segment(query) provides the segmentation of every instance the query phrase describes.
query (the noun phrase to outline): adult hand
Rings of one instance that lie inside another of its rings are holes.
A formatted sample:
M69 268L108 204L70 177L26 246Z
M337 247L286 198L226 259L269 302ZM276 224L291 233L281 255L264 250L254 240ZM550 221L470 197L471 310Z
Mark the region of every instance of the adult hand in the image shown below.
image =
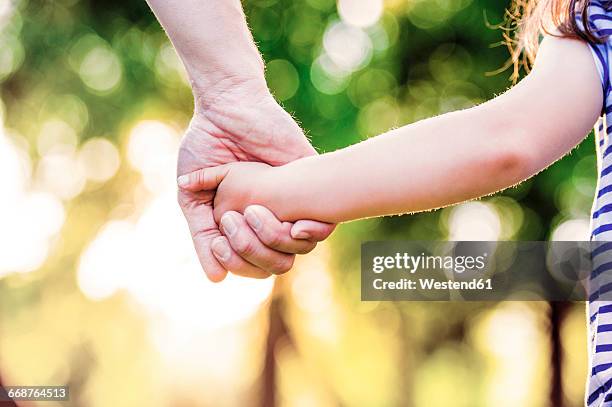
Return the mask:
M178 174L182 175L193 170L240 160L252 160L277 165L314 153L299 127L274 100L267 89L264 76L264 64L251 35L239 0L147 0L175 47L187 71L196 99L195 113L179 151ZM179 191L179 202L187 219L200 261L211 281L220 281L225 277L227 268L238 274L260 277L287 270L293 260L291 253L302 252L313 248L315 242L324 238L331 233L333 226L308 222L298 222L293 226L275 222L271 214L260 210L262 229L254 231L246 226L245 219L239 214L230 214L224 220L227 239L222 237L212 215L211 196ZM302 241L307 234L311 236L310 243ZM211 253L214 246L217 258ZM267 248L261 241L269 243ZM236 253L242 254L242 260Z
M274 165L280 165L316 153L295 121L276 102L262 81L230 78L218 82L214 89L207 89L207 99L196 99L196 110L179 150L178 176L200 169L237 161L259 161ZM213 192L195 192L179 189L178 200L189 226L198 257L208 277L213 281L222 281L229 270L237 274L252 277L263 278L288 271L291 267L296 253L307 253L315 247L317 242L327 238L334 229L334 225L308 221L299 221L294 224L278 221L270 211L260 206L255 206L245 209L245 216L235 212L226 213L221 220L222 235L213 217Z

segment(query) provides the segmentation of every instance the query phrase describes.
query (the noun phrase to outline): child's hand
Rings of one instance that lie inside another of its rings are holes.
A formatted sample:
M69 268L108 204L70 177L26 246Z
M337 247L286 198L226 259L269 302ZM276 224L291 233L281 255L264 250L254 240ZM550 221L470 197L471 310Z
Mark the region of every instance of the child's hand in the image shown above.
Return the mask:
M266 164L253 162L238 162L224 165L202 169L186 174L186 178L179 179L180 187L193 192L202 191L216 191L214 198L214 214L215 219L218 225L221 217L227 211L236 211L242 213L246 207L252 204L258 204L264 206L269 206L272 193L274 189L272 177L275 168Z
M288 197L292 195L287 189L290 178L283 174L281 167L271 167L265 164L249 162L241 162L201 169L178 178L179 187L207 198L213 207L213 215L217 224L224 235L215 238L211 244L212 253L226 270L252 270L251 276L266 276L256 272L258 266L272 274L281 274L288 271L292 266L295 254L306 254L316 247L316 242L327 236L329 232L317 233L318 222L301 220L302 224L308 224L316 233L309 232L305 235L292 234L294 224L286 220L297 220L300 216L292 216L286 209L297 205L288 204ZM327 225L326 229L333 230L333 225ZM233 255L230 246L237 255ZM253 239L258 242L253 244Z

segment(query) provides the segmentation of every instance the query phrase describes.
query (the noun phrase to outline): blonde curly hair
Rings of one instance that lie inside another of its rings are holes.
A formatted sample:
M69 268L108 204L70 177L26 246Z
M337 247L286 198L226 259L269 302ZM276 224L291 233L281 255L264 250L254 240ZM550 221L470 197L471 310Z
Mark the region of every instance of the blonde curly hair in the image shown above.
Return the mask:
M598 43L606 40L597 34L596 30L588 22L588 10L591 0L515 0L506 12L506 21L502 26L504 39L503 43L508 47L511 57L508 64L504 69L514 65L514 70L511 77L513 81L518 80L521 68L528 72L535 59L541 36L546 34L563 37L576 38L589 42ZM612 1L598 0L607 10L612 6ZM582 22L583 30L579 25L578 21Z

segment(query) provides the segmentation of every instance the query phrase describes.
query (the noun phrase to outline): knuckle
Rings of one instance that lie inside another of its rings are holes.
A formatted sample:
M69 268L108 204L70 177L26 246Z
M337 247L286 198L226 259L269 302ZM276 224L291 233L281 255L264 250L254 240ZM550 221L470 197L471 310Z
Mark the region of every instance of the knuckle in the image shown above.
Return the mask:
M257 248L253 241L248 239L244 239L238 238L236 242L235 241L236 246L235 251L239 254L244 257L248 257L252 256L257 252Z
M284 242L283 236L277 231L271 231L268 229L264 227L264 232L262 238L267 246L274 248L280 247Z
M307 254L309 253L316 248L317 244L318 243L312 242L308 242L303 245L298 247L296 254Z
M199 169L195 174L195 178L196 178L193 183L199 185L203 185L204 181L204 169Z
M190 212L197 206L197 201L194 200L192 195L188 192L180 190L177 194L177 201L180 207L184 214L188 217Z
M276 275L283 274L287 272L292 268L294 261L295 256L287 256L279 259L272 264L269 271Z

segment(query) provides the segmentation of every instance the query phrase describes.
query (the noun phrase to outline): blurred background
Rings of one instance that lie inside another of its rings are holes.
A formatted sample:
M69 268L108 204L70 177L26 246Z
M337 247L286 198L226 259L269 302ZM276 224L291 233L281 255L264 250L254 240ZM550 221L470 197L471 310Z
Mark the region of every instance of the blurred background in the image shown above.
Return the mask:
M0 0L0 376L4 385L70 385L71 401L44 406L366 406L453 407L581 406L587 369L584 305L540 302L472 303L381 303L360 301L359 258L361 241L378 239L585 240L596 179L593 135L588 137L577 150L529 182L496 196L430 213L355 222L340 226L332 238L298 261L294 271L276 280L255 281L232 277L217 286L208 282L200 269L185 222L175 201L175 162L178 144L192 112L192 99L183 68L161 28L143 0ZM266 61L270 87L278 100L301 122L319 151L331 151L404 124L481 102L509 88L511 69L498 73L510 57L497 24L503 22L507 1L486 0L246 0L244 6L253 34Z

